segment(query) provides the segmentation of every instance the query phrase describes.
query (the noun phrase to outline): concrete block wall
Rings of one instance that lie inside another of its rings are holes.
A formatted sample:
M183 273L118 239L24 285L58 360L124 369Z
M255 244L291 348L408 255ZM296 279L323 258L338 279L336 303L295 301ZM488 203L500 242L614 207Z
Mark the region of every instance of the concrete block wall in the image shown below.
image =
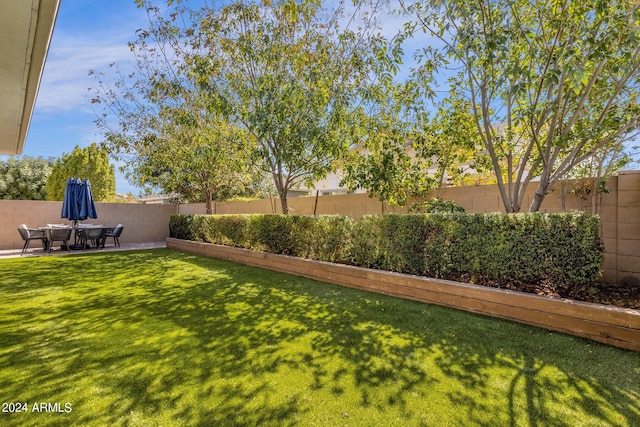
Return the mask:
M600 214L602 226L601 231L605 246L605 257L603 265L603 281L607 282L640 285L640 171L628 171L610 179L606 185L610 192L602 195ZM404 213L408 212L408 207L394 207L383 204L378 198L370 198L367 194L349 194L351 195L319 196L316 208L316 197L302 197L288 199L292 214L313 214L315 206L317 214L346 214L358 219L363 215L395 212ZM470 212L504 212L499 191L496 185L484 185L480 186L454 187L443 189L441 197L447 200L452 200ZM214 213L221 214L270 213L281 212L279 199L244 202L215 203ZM550 213L563 211L560 193L560 186L556 185L544 200L540 211ZM565 210L593 210L589 203L572 194L567 194L565 201ZM188 214L205 214L205 204L188 204L178 206L179 213ZM523 200L523 211L527 210L532 200L537 184L532 182L528 187ZM434 197L435 193L426 198Z
M122 224L124 229L120 239L121 243L139 243L161 241L165 240L169 235L169 217L177 212L177 206L173 205L120 204L116 203L96 203L98 219L90 219L81 222L88 223L110 225ZM0 249L10 249L21 248L24 243L16 228L23 223L32 229L49 224L72 224L68 220L60 217L63 202L33 201L0 200Z
M357 219L364 215L387 213L408 213L408 206L403 207L391 206L384 204L377 198L372 198L367 194L319 196L316 207L316 197L298 197L288 199L291 214L314 214L314 206L317 214L343 214L351 216ZM482 185L480 186L452 187L443 189L441 198L454 201L469 212L504 212L500 194L496 185ZM280 203L278 199L272 200L265 199L261 200L214 203L213 214L245 214L254 213L265 214L274 212L281 213ZM562 212L562 207L558 190L554 189L545 199L542 206L541 212ZM205 203L179 205L179 214L205 214ZM580 209L582 203L576 196L568 195L566 205L566 210ZM535 187L532 183L528 188L524 198L523 211L526 211L533 198ZM616 208L616 201L615 194L609 194L604 197L603 206ZM615 189L618 177L614 177L612 183ZM434 193L425 198L436 197Z
M408 207L394 207L385 205L376 198L371 198L366 194L351 194L349 195L338 195L320 196L316 207L316 197L302 197L290 198L288 202L291 214L313 215L314 211L319 215L340 213L352 216L357 219L364 215L394 212L403 213L408 211ZM279 199L264 199L251 201L231 202L214 202L212 209L214 214L268 214L282 212ZM205 203L179 205L179 214L205 214Z
M617 262L618 282L625 284L640 286L640 171L629 172L621 173L618 178L617 195L618 199L617 208Z

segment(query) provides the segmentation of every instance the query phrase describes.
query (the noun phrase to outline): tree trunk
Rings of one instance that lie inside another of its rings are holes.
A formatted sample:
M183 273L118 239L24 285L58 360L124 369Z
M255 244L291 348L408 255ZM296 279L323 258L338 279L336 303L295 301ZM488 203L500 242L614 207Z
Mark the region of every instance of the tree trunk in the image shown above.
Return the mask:
M270 190L269 191L269 195L270 207L272 211L272 214L275 214L276 212L276 203L273 199L273 196Z
M568 178L567 178L560 180L560 189L559 198L563 212L566 212L566 205L568 190L569 183Z
M317 212L318 200L319 194L319 190L316 189L316 195L315 199L313 215L316 216Z
M536 212L539 210L545 195L537 190L536 189L532 202L530 206L529 212Z
M283 174L282 167L279 163L276 167L277 172L271 172L273 177L276 188L280 201L283 215L287 215L289 210L288 205L287 197L288 193L288 186L289 180Z
M549 180L547 176L542 176L538 186L534 194L532 202L530 206L529 212L538 212L545 197L548 193L550 186Z
M287 198L286 193L280 195L280 199L281 203L282 213L286 215L288 214L288 202Z
M282 212L286 216L289 212L287 196L288 194L288 189L285 184L280 183L282 182L277 182L278 192L281 204Z
M439 171L440 177L439 175L439 180L437 192L436 197L438 199L440 199L444 180L444 176L446 172L446 166L448 165L450 156L451 148L447 151L441 170Z
M515 213L519 212L521 207L518 203L517 195L513 195L509 190L513 190L511 188L507 189L503 181L498 179L497 185L503 205L507 214Z
M210 192L206 192L206 214L208 215L212 214L212 203L211 205L212 199L212 195Z

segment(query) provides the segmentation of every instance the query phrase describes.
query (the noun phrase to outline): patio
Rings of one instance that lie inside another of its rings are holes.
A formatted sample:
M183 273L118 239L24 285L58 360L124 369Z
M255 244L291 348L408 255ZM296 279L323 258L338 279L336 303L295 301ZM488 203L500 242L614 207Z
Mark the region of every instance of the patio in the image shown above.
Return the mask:
M30 247L24 255L21 248L15 249L8 249L0 250L0 259L5 258L25 257L44 256L66 255L83 254L102 252L110 252L161 248L166 247L166 241L156 241L158 242L126 243L122 243L120 247L115 246L108 242L104 249L99 249L75 250L68 252L57 247L54 248L51 253L47 253L42 247Z

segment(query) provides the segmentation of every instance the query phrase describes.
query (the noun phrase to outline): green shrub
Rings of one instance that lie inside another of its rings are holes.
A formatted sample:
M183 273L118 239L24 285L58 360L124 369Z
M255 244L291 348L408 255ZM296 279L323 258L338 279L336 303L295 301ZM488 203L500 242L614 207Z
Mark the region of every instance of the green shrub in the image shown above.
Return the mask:
M491 214L462 215L456 220L463 225L455 237L457 251L452 252L452 262L458 274L465 273L471 274L478 282L545 283L563 295L574 286L590 282L599 277L603 255L603 243L599 236L599 218L585 213L541 214L535 213L513 215Z
M170 218L169 229L170 227L170 237L176 238L178 239L193 240L191 230L191 226L193 219L193 215L172 215Z
M316 216L313 222L315 228L314 235L317 236L311 244L315 251L314 257L320 260L335 262L345 262L347 257L351 233L352 235L353 222L351 218L343 215Z
M210 216L200 215L194 215L191 223L191 227L192 239L199 242L211 242L210 229L209 231Z
M349 258L354 264L366 267L439 278L446 278L496 286L544 283L561 294L567 294L572 287L593 281L599 277L603 253L603 245L598 233L599 218L585 213L541 214L467 214L461 213L445 214L434 214L366 216L354 228Z
M293 232L293 216L278 215L273 214L269 215L262 215L252 218L251 225L252 247L255 249L277 254L293 255L299 253L297 246L296 237Z
M381 234L379 231L380 227L380 216L363 216L360 220L353 225L350 244L348 248L348 262L353 265L369 268L383 269L384 254L382 253Z
M564 296L574 287L593 281L599 277L603 255L603 244L599 234L599 218L585 213L538 214L499 214L434 213L423 214L366 216L356 223L346 216L250 215L176 215L171 218L170 227L172 237L236 246L275 253L334 262L344 262L359 266L432 277L459 280L502 287L525 284L544 284Z
M384 217L381 224L380 241L382 245L381 251L383 255L383 260L382 269L401 272L418 275L423 275L425 271L424 258L425 260L425 244L427 241L425 222L423 216L413 215L401 215L394 214Z
M289 215L173 215L170 222L170 236L178 238L246 248L274 253L335 262L344 262L346 257L347 243L351 233L352 221L349 217L338 215L312 217L308 216Z
M455 250L453 236L461 225L456 221L452 221L449 215L433 215L422 215L425 221L424 225L425 229L425 242L423 250L424 258L424 275L436 278L450 278L453 266L450 258L448 254Z
M282 215L257 215L252 218L251 233L253 240L252 248L279 254L283 254L312 259L336 262L344 261L346 247L352 226L352 220L348 217L342 215L320 216Z
M250 247L248 240L250 236L247 230L249 218L248 216L231 215L207 216L203 215L201 224L203 229L198 231L204 236L206 242L223 245L241 247L246 248Z
M357 265L391 271L442 278L446 269L446 259L443 255L447 244L447 233L443 232L447 225L437 217L426 215L413 215L390 214L384 215L365 216L354 228L350 250L352 262Z

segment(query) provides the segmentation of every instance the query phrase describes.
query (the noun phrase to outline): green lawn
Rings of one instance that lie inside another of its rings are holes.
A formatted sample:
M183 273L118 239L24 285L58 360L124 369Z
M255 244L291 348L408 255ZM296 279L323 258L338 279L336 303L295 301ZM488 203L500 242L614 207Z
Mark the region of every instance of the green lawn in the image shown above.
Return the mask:
M440 307L343 288L306 279L164 249L143 251L0 260L0 393L4 411L12 408L8 402L27 402L27 413L0 413L0 425L186 426L191 425L367 426L408 425L445 426L640 426L640 354L530 327Z

